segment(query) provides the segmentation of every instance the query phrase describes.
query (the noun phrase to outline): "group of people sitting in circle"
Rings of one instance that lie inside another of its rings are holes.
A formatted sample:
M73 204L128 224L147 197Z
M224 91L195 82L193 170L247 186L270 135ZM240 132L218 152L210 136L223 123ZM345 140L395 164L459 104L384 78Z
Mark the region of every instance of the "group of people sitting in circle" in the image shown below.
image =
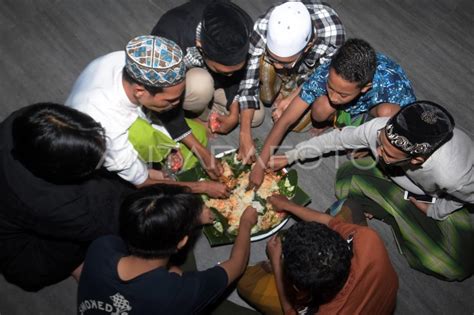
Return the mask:
M229 286L236 285L239 293L252 307L266 314L390 314L395 308L399 281L381 237L367 225L367 218L382 220L391 226L400 251L412 268L446 281L461 281L472 275L474 267L474 232L469 213L474 202L474 150L472 140L459 128L446 108L434 102L416 99L413 87L402 67L384 53L376 52L365 39L347 39L342 21L329 5L311 0L291 1L271 6L255 23L243 9L228 0L190 1L163 14L150 34L132 38L123 49L95 59L81 72L64 104L40 103L27 106L11 114L0 124L0 271L6 280L28 291L36 291L72 276L79 281L77 307L78 314L184 314L208 312ZM191 247L199 227L213 222L212 212L203 205L201 193L214 198L227 198L231 191L219 181L224 169L207 146L208 134L227 134L237 128L239 132L238 160L252 165L249 188L258 189L267 170L275 170L334 151L347 150L349 160L338 169L335 182L336 202L326 211L318 211L294 204L284 196L274 195L266 201L299 219L283 233L271 237L267 245L268 261L249 267L250 235L259 214L250 206L244 211L229 259L203 271L182 270L172 258ZM181 172L200 164L211 179L192 183L173 179L168 161L178 161ZM274 155L274 151L289 131L302 132L311 129L315 136L286 152ZM252 132L270 113L274 124L257 156Z

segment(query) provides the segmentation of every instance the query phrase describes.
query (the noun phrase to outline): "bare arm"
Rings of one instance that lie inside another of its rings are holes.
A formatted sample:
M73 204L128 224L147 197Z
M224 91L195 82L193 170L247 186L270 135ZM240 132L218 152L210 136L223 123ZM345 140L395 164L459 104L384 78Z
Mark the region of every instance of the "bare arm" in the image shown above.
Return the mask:
M303 101L298 95L295 98L285 111L282 116L273 127L266 139L261 153L257 162L254 166L250 175L250 181L249 185L252 187L259 187L263 180L264 171L273 152L277 146L278 146L291 125L297 121L308 107L308 104Z
M146 181L139 185L136 185L137 188L140 188L152 185L159 184L164 184L180 186L184 187L188 187L192 193L206 194L213 198L228 198L230 193L230 192L226 185L222 183L214 181L198 181L194 182L176 181L172 180L168 178L159 178L155 177L154 173L162 173L158 171L153 169L149 169L149 176Z
M203 146L195 137L192 133L188 135L182 141L199 159L201 162L201 164L211 178L215 180L222 174L223 168L220 162L210 153L208 149Z
M336 111L336 110L330 103L327 95L322 95L316 99L312 105L311 110L311 114L313 119L317 122L325 122L329 120L333 116Z
M285 314L296 314L296 312L289 301L286 294L283 278L282 265L282 261L281 257L282 253L282 246L280 237L275 235L271 237L267 244L267 254L271 263L279 298L280 303L283 310Z
M331 220L334 219L330 215L323 213L317 211L306 207L300 206L290 201L285 197L279 195L275 195L268 198L267 200L279 210L284 210L290 213L304 221L314 221L323 224L328 225Z
M240 114L240 128L239 141L240 141L238 153L238 159L242 160L244 164L252 164L255 160L255 147L252 135L251 127L254 114L255 110L253 109L243 109Z
M400 109L400 105L391 103L381 103L374 107L370 110L370 114L374 117L391 117L397 113Z
M247 265L248 260L250 252L250 233L252 228L257 222L257 213L255 209L251 207L247 207L247 208L242 215L240 222L238 234L235 242L232 249L229 259L220 265L226 272L228 276L228 284L229 284L236 280L244 271Z
M301 90L301 86L299 87L298 87L290 93L287 97L283 98L281 94L277 98L272 107L272 117L275 123L276 122L281 118L281 117L287 108L291 103L296 96L298 96Z

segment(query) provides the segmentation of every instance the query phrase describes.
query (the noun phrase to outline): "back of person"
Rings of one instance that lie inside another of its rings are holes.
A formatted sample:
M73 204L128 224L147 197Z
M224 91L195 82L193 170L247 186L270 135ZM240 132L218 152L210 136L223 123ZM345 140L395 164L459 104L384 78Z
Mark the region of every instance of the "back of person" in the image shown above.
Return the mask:
M0 271L8 281L28 291L35 291L69 277L83 261L88 245L99 236L117 232L118 226L116 222L119 205L129 188L116 179L113 175L97 171L100 159L105 150L105 141L102 128L88 116L59 104L41 103L23 108L12 114L0 125L0 200Z
M117 270L119 260L128 253L125 243L117 236L106 236L96 240L90 247L84 265L78 289L78 314L104 314L104 311L108 313L123 314L120 312L127 312L127 314L193 314L223 291L227 284L227 276L224 270L218 266L202 272L193 272L185 273L181 276L163 267L155 269L126 281L121 279Z
M137 112L137 107L129 101L122 87L122 71L125 64L126 57L124 51L116 51L100 57L91 62L80 75L76 81L65 103L66 105L91 115L95 120L100 122L106 130L111 129L108 125L112 124L112 126L118 125L123 126L124 130L131 125L137 116L124 115L124 113ZM117 103L122 105L118 107Z
M334 299L328 303L320 306L318 314L391 314L395 308L398 286L398 277L391 263L383 242L376 232L370 228L346 223L334 219L330 224L330 227L342 235L344 239L352 239L353 256L351 260L351 268L349 276L344 286Z
M205 8L213 0L194 0L172 9L163 14L151 32L152 35L164 37L174 41L183 49L183 53L186 54L186 48L195 46L196 42L196 29L202 18L202 14Z

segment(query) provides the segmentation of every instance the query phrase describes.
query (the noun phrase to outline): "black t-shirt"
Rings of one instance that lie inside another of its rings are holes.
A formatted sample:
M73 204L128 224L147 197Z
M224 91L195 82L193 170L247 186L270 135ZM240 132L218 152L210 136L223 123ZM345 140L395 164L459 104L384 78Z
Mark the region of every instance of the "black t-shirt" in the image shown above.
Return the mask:
M34 291L58 282L70 276L71 272L83 262L88 245L98 237L117 232L119 207L124 197L133 189L115 175L106 171L86 179L80 183L57 185L36 176L23 166L13 155L12 122L26 107L10 115L0 126L0 271L7 280L27 290Z
M102 237L92 243L88 251L80 279L78 291L78 314L122 314L121 312L128 314L194 314L200 311L222 293L227 286L228 278L224 269L217 266L204 271L186 272L181 276L175 273L170 273L166 268L157 268L128 281L124 281L119 278L117 271L118 262L120 258L129 255L122 239L116 236L111 235Z
M151 32L151 35L160 36L173 40L182 48L184 54L187 54L187 49L196 45L196 30L199 23L201 22L203 13L205 8L213 0L199 0L197 1L191 1L170 10L163 14ZM214 79L214 89L224 89L227 100L227 107L229 107L238 91L239 85L246 72L246 66L229 76L222 75L209 70L209 72ZM254 27L250 23L249 28Z

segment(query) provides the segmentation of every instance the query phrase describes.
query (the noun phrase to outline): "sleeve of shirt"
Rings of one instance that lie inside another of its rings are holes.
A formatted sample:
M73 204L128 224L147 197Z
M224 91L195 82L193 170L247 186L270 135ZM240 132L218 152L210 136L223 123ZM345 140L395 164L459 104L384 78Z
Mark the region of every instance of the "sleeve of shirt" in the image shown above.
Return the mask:
M216 298L220 296L227 286L228 281L228 277L226 272L223 268L219 266L214 267L203 271L197 272L185 273L184 276L196 277L198 283L197 290L195 297L195 305L194 310L196 313L202 310L206 306L213 302Z
M260 109L259 98L259 74L260 58L265 51L266 41L266 32L268 21L269 12L265 17L258 19L254 26L254 29L250 37L249 58L247 64L246 73L242 81L240 82L238 96L239 94L239 103L241 110L250 109Z
M319 65L328 62L340 46L344 43L346 35L344 26L336 12L330 7L324 4L317 4L313 18L313 22L317 31L316 32L316 43L315 41L316 53L319 60Z
M119 122L120 118L120 114L112 113L117 116L110 115L110 112L98 110L102 107L94 104L101 104L101 101L108 102L109 100L105 98L103 99L97 96L94 100L83 104L79 110L88 114L102 125L106 132L106 137L107 149L104 161L104 167L111 172L115 172L123 179L135 185L142 184L148 177L148 169L146 165L140 158L138 153L128 139L128 132L125 128L127 123Z
M415 101L416 100L413 88L411 82L408 78L402 67L386 56L379 53L377 55L377 70L373 81L374 85L372 88L375 93L369 109L381 103L388 103L397 104L403 107Z
M323 95L327 94L326 88L327 80L329 72L329 67L330 63L328 62L318 67L315 71L302 86L300 93L300 98L309 105L310 105L318 98Z
M155 114L160 120L163 124L166 129L169 133L171 137L175 142L179 142L191 133L191 129L190 128L185 120L184 111L181 106L180 106L171 110L161 113Z
M118 172L118 175L125 180L135 185L143 184L148 177L148 169L145 163L139 158L138 154L128 139L128 132L119 133L107 132L107 151L104 163L104 165L109 171Z
M427 216L432 218L436 220L445 220L448 216L448 215L464 206L464 203L458 200L454 200L451 198L438 198L434 204L429 207L427 212Z
M455 191L448 192L449 195L437 199L435 203L431 205L428 209L427 216L437 220L443 220L447 218L449 214L453 213L453 212L462 208L467 204L474 204L474 176L471 170L471 180L464 185L457 187Z
M353 149L370 148L370 139L376 137L376 133L379 128L385 125L386 119L384 118L376 118L358 127L349 126L342 129L343 130L336 129L328 133L315 137L303 142L299 143L296 148L285 153L289 163L292 163L297 160L305 160L311 158L315 158L327 153L340 150L349 149Z

